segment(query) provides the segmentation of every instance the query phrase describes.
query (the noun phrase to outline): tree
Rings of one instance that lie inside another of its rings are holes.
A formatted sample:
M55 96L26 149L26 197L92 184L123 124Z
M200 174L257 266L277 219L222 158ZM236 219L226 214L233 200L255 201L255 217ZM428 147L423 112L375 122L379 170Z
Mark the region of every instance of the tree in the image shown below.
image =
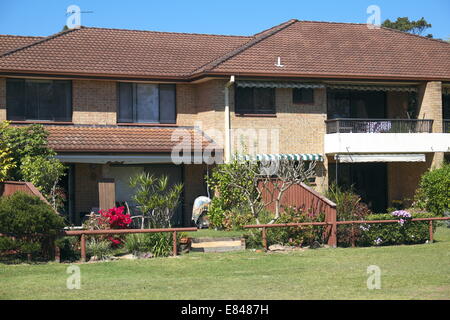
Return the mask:
M0 140L0 182L7 180L9 177L9 173L12 169L16 167L16 165L12 156L12 153L5 140ZM0 124L0 131L1 131L9 125L9 123L5 122L1 123Z
M59 160L55 158L56 153L47 146L48 137L48 133L42 125L20 126L11 127L7 122L0 123L0 140L5 147L9 150L8 158L12 158L14 165L9 167L8 172L8 179L16 181L30 181L40 190L43 195L52 205L56 209L61 207L63 203L62 191L58 186L60 180L64 175L65 167Z
M158 178L148 173L141 173L130 178L130 186L136 189L136 192L133 199L140 207L142 213L141 228L144 228L144 219L148 218L150 222L150 227L157 228L165 228L171 226L171 219L179 202L182 190L183 190L183 184L176 184L169 188L169 181L167 176L163 176Z
M441 216L446 212L450 212L450 164L446 163L440 168L428 171L423 174L419 183L419 187L416 192L415 205L436 215Z
M302 160L298 161L291 159L279 159L268 162L262 161L239 161L236 156L231 163L218 165L215 169L215 174L225 177L228 182L229 187L238 191L241 195L244 202L248 205L256 223L260 223L259 218L262 211L269 205L275 202L275 214L272 223L281 216L281 205L284 193L294 184L300 184L315 176L315 170L316 161L311 161L307 167ZM234 203L235 208L240 204Z
M276 161L277 166L276 171L275 178L271 175L270 170L267 172L261 175L264 182L263 185L275 203L275 215L274 219L278 219L280 217L281 207L281 203L284 194L293 184L300 184L307 181L315 176L315 171L316 161L310 161L307 167L303 161L303 160L298 161L283 158Z
M65 166L60 161L53 157L45 157L41 156L33 157L27 156L22 162L21 168L20 167L24 180L33 183L46 198L55 210L63 206L63 200L60 195L62 194L61 190L58 186L59 181L65 174Z
M408 17L398 17L394 23L387 18L382 24L383 27L399 30L405 32L407 32L418 35L422 35L425 30L433 26L427 22L423 17L416 21L412 20L410 21ZM427 34L426 37L431 38L434 36L431 34Z

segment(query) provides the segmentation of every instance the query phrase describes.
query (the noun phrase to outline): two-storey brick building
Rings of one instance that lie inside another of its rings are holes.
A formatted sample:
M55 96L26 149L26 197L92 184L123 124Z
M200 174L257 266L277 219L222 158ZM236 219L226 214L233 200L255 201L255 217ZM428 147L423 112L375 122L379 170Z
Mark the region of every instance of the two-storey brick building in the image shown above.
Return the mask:
M65 184L70 194L68 209L72 221L78 223L82 214L100 206L105 193L114 192L114 201L131 203L132 191L128 184L130 175L143 171L169 175L172 182L184 182L183 206L177 215L179 224L188 224L194 198L207 194L203 176L209 172L211 159L229 159L233 153L259 154L263 158L277 153L318 160L315 188L323 192L331 181L353 186L374 211L382 212L395 201L411 202L421 174L433 166L439 166L450 153L449 121L450 115L450 44L385 28L372 28L364 24L329 23L291 20L252 36L231 36L88 28L69 30L47 37L0 36L0 120L9 120L16 125L43 123L50 133L49 144L70 168ZM185 163L174 162L172 151L181 146L192 151Z

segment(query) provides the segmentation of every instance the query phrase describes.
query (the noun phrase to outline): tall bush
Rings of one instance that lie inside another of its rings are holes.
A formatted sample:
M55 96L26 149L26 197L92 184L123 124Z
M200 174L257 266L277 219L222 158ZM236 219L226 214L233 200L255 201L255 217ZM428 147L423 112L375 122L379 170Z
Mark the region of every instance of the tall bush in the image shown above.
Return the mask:
M238 187L231 185L234 178L234 172L241 171L241 165L235 160L228 164L220 164L212 170L211 175L205 177L209 187L215 192L215 196L212 200L211 204L208 210L208 219L212 227L228 229L227 228L225 220L227 215L237 207L246 202L244 195ZM248 188L252 188L254 187L248 183Z
M363 220L372 213L366 204L362 202L361 197L351 190L344 189L336 184L331 184L326 194L329 199L336 203L337 219L339 221ZM340 245L347 246L351 244L354 239L358 239L362 231L349 225L339 225L337 231L338 244Z
M163 228L171 226L171 220L179 203L184 184L179 183L169 187L169 180L167 176L156 177L148 173L141 173L130 178L130 186L135 188L135 194L132 199L139 205L144 218L148 218L149 226L153 228ZM142 219L141 227L144 228L144 219Z
M37 197L28 195L21 192L17 192L10 196L0 198L0 232L14 240L11 244L13 250L19 255L31 253L41 255L45 244L48 240L56 237L64 226L64 222L63 218L54 212L50 206Z
M422 175L416 195L416 200L415 205L432 213L438 216L442 216L446 212L450 212L450 164L446 163L441 168L428 171Z

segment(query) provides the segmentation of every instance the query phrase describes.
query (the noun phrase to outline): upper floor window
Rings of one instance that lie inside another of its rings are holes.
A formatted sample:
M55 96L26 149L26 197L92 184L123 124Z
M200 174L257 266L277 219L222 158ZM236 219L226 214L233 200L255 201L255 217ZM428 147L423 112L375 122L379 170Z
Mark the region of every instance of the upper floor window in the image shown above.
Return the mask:
M310 104L314 103L314 89L310 88L294 88L293 91L293 103L296 104Z
M48 121L71 121L72 102L71 93L71 81L65 80L46 80L24 79L7 79L6 84L6 92L7 116L8 120L19 121L31 120Z
M176 118L175 84L146 84L121 82L118 84L119 108L118 121L126 123L176 123Z
M235 112L239 114L251 113L252 114L276 114L275 101L275 88L270 88L236 87L235 104Z

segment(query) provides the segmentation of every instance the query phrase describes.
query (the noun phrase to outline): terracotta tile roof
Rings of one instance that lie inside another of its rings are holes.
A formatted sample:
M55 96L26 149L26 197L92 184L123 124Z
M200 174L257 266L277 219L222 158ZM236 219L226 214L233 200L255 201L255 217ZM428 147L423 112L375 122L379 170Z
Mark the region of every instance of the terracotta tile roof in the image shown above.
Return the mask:
M95 28L83 28L65 31L44 39L30 46L9 54L0 57L0 69L6 69L19 71L50 72L126 76L163 76L167 77L174 76L178 77L187 75L197 68L223 55L230 50L240 46L249 40L250 37L160 32Z
M207 74L303 77L324 77L398 79L425 79L450 80L450 44L440 41L385 28L369 29L366 24L320 22L291 20L249 37L196 34L93 28L87 28L65 31L38 41L33 44L0 56L0 72L24 72L121 77L190 79ZM284 67L274 66L279 56Z
M177 130L182 130L182 134L187 134L192 143L190 145L188 140L184 140L183 147L190 147L194 152L194 143L196 143L204 148L217 146L200 131L191 127L186 128L180 127L125 127L103 126L87 126L65 125L50 125L45 127L49 134L48 145L58 153L65 152L133 152L145 153L171 152L173 148L183 140L176 138L180 135L174 135L174 141L172 141L172 137Z
M296 21L268 37L205 71L209 71L230 74L267 74L315 76L375 77L426 78L450 79L450 43L418 36L386 28L374 29L369 29L366 24L336 23L304 21ZM285 67L276 67L277 57L281 57L281 63Z
M39 40L43 39L43 37L30 36L26 36L4 35L0 35L0 55L10 51L30 44Z

